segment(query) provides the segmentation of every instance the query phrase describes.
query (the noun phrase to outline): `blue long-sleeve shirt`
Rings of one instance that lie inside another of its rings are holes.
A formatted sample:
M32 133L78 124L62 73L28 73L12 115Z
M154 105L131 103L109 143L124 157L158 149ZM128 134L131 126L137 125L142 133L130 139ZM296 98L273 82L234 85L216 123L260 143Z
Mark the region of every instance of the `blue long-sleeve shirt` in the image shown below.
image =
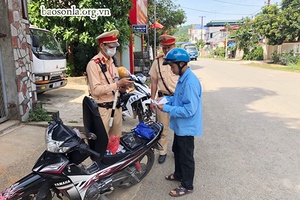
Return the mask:
M193 73L189 67L179 79L175 89L174 96L168 96L166 97L168 101L163 107L163 111L168 113L170 116L170 128L174 131L176 135L181 136L202 136L202 90L200 82L194 73Z

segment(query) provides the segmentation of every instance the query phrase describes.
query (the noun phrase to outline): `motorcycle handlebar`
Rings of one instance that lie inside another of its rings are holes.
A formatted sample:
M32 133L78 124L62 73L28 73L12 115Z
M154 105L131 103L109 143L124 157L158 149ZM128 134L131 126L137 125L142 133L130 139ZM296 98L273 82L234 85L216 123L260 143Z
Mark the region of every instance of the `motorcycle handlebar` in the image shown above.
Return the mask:
M95 157L100 158L101 154L100 156L100 153L97 152L91 149L90 149L88 145L84 143L85 144L81 144L79 145L79 149L80 149L84 151L88 152L95 156Z
M137 76L131 75L129 77L131 81L137 81L139 80L135 77Z

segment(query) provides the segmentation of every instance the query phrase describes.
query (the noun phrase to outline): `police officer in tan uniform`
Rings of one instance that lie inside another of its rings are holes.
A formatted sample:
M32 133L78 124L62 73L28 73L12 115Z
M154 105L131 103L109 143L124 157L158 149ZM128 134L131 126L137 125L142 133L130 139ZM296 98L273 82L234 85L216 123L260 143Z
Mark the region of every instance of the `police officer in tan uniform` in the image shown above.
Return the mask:
M156 99L156 93L159 97L164 96L168 96L173 95L178 80L178 76L173 73L169 65L163 65L165 55L173 48L176 47L175 42L176 42L176 38L169 35L164 34L159 37L159 41L163 51L164 55L161 55L156 58L152 65L149 73L151 78L151 98L152 100ZM151 110L156 111L157 119L160 122L164 125L164 127L161 138L159 141L163 148L159 153L158 163L162 164L165 162L167 154L168 135L170 118L168 114L163 112L156 108L153 102L151 102Z
M117 89L124 90L134 83L127 78L123 78L118 81L119 74L117 69L113 62L112 58L116 52L116 47L119 46L118 39L117 37L119 32L118 30L114 30L109 32L105 32L97 37L98 42L100 47L99 53L90 60L87 66L86 70L88 78L88 82L89 88L91 95L98 105L100 114L104 124L108 137L112 134L119 136L121 135L122 121L122 109L118 103L115 110L114 115L113 123L111 127L109 127L109 122L111 117L114 95Z

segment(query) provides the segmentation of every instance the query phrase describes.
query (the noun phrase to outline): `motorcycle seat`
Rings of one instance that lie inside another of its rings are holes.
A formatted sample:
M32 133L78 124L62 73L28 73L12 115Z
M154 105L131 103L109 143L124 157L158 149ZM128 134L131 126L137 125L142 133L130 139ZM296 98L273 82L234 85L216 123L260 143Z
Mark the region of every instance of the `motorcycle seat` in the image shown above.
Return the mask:
M101 163L105 165L111 165L115 163L120 161L121 160L125 158L132 153L129 152L127 151L124 153L120 153L112 155L104 155L104 157L99 161L101 162L97 164L100 164Z
M94 140L88 140L89 147L93 150L99 153L100 153L100 158L96 158L95 156L91 155L91 159L94 161L102 159L106 153L106 149L108 142L108 137L102 120L98 109L98 105L96 103L92 98L85 96L83 100L83 121L85 132L86 133L94 133L96 137L93 136Z

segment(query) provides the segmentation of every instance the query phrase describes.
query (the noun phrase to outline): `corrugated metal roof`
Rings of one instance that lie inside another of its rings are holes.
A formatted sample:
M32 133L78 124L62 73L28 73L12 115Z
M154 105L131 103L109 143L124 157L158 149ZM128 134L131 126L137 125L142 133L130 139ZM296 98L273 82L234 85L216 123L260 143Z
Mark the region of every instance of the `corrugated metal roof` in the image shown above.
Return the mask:
M206 24L206 27L221 26L225 26L227 22L229 25L236 25L240 24L238 22L238 20L213 20L209 22Z

